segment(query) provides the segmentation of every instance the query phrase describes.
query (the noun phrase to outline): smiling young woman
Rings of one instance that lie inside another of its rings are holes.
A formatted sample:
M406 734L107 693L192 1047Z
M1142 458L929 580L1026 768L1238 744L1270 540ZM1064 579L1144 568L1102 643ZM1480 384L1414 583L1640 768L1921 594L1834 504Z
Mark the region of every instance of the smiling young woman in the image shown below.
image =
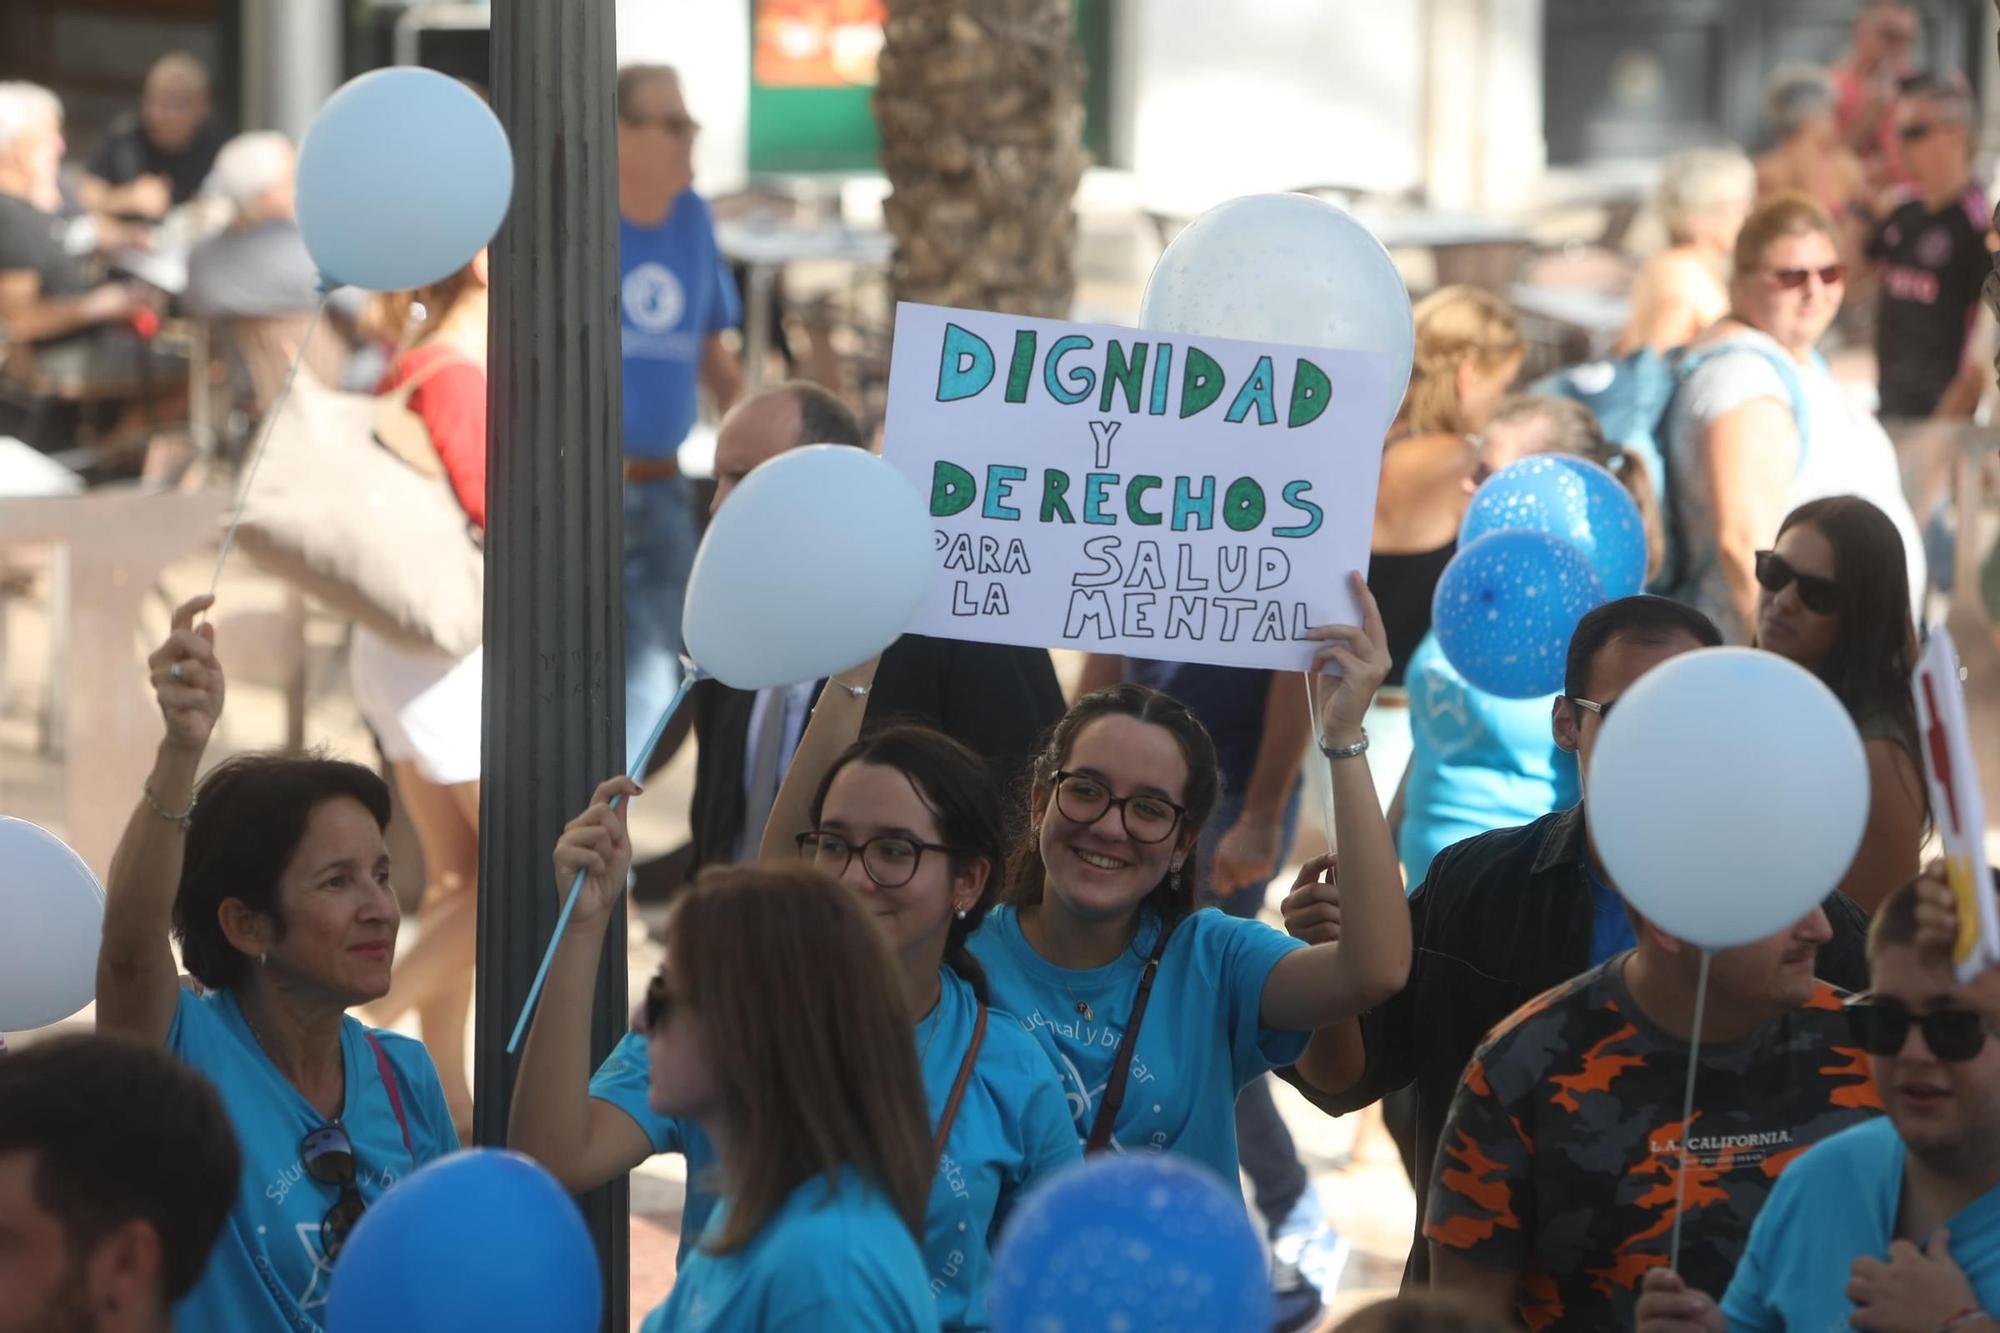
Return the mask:
M1238 1179L1233 1105L1242 1086L1267 1070L1299 1061L1318 1029L1339 1025L1396 992L1407 978L1411 947L1408 915L1395 856L1367 765L1361 721L1389 663L1385 637L1373 599L1356 575L1350 581L1364 612L1364 627L1317 628L1321 677L1320 740L1332 770L1344 911L1342 942L1309 947L1260 922L1191 908L1191 890L1182 883L1219 792L1213 743L1190 711L1169 696L1132 684L1087 694L1070 709L1033 762L1028 820L1009 869L1006 899L969 943L987 974L994 1004L1017 1015L1058 1069L1087 1149L1173 1151L1200 1161L1233 1186Z

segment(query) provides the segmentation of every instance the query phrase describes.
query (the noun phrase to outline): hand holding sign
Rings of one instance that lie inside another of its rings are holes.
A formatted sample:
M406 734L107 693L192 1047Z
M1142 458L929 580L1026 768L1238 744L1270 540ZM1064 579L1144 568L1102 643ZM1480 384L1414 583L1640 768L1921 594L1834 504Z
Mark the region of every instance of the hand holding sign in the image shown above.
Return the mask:
M1314 668L1321 674L1318 719L1321 744L1343 746L1353 743L1361 734L1363 720L1391 664L1385 629L1376 602L1361 573L1349 572L1349 586L1362 612L1362 626L1322 626L1311 629L1306 637L1321 644L1314 656Z

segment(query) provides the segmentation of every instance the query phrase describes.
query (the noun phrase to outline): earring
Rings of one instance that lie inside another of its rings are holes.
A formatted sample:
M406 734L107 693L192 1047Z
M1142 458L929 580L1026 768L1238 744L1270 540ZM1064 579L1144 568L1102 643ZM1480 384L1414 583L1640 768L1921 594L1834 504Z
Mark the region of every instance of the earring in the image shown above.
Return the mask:
M1181 869L1180 865L1176 864L1170 869L1169 882L1170 892L1178 893L1180 889Z
M966 919L969 914L969 909L961 907L956 910L955 915L957 919L962 920Z

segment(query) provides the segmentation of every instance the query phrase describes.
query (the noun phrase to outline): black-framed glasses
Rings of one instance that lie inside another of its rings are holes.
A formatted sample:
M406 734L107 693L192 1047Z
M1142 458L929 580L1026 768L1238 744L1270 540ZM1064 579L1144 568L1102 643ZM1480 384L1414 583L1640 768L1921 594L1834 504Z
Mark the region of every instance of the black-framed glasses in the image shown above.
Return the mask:
M1794 290L1804 287L1810 278L1817 277L1823 286L1830 287L1844 283L1845 265L1840 262L1829 265L1811 268L1797 267L1771 268L1766 272L1778 287L1788 290Z
M1781 593L1790 583L1797 582L1800 600L1808 610L1821 615L1834 613L1839 607L1839 586L1835 580L1824 576L1803 574L1773 549L1755 552L1755 576L1760 586L1774 594Z
M1158 843L1170 837L1186 815L1186 807L1158 795L1142 793L1121 797L1113 795L1105 782L1085 774L1059 770L1054 776L1056 808L1065 818L1082 825L1094 824L1113 806L1119 807L1121 821L1128 836L1138 843Z
M1990 1030L1983 1015L1976 1010L1961 1008L1938 1009L1915 1015L1900 1002L1861 995L1847 1002L1844 1009L1853 1038L1870 1055L1884 1057L1900 1055L1913 1025L1921 1029L1927 1049L1940 1061L1956 1063L1973 1059L1984 1047Z
M945 845L922 842L904 835L884 834L858 844L837 833L816 830L798 834L796 840L800 856L834 878L840 878L858 854L869 879L880 888L897 888L909 883L916 873L924 853L928 851L948 854L955 850Z
M314 1181L337 1188L337 1200L323 1217L320 1228L323 1253L329 1265L335 1260L366 1209L358 1188L356 1161L351 1141L343 1126L333 1123L313 1129L300 1141L299 1154L304 1169Z
M1589 711L1596 714L1601 720L1608 718L1617 701L1600 702L1572 695L1565 696L1573 707Z

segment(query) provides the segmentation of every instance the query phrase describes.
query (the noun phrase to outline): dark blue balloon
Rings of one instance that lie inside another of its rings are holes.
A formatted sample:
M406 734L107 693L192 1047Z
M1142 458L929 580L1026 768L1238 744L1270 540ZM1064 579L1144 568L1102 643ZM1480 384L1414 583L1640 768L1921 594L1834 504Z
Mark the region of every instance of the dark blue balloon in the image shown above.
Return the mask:
M1585 459L1564 455L1543 454L1521 459L1498 472L1481 485L1471 501L1460 531L1460 546L1468 546L1488 533L1507 530L1532 530L1558 537L1574 545L1590 564L1607 596L1614 598L1636 594L1643 588L1648 564L1647 538L1641 513L1627 488L1606 469Z
M595 1247L574 1201L545 1169L518 1153L473 1148L429 1163L394 1186L367 1210L338 1257L328 1296L328 1333L374 1333L395 1328L432 1333L545 1333L549 1330L595 1330L601 1321L603 1294Z
M1440 577L1433 599L1433 630L1448 661L1472 686L1503 698L1532 698L1561 691L1569 640L1581 616L1608 599L1586 559L1572 544L1538 531L1513 530L1489 533L1459 550Z
M1113 1329L1156 1333L1216 1333L1223 1330L1267 1330L1274 1316L1264 1257L1241 1198L1199 1165L1167 1155L1099 1155L1063 1172L1028 1196L1011 1216L995 1253L991 1292L995 1333L1106 1333Z

